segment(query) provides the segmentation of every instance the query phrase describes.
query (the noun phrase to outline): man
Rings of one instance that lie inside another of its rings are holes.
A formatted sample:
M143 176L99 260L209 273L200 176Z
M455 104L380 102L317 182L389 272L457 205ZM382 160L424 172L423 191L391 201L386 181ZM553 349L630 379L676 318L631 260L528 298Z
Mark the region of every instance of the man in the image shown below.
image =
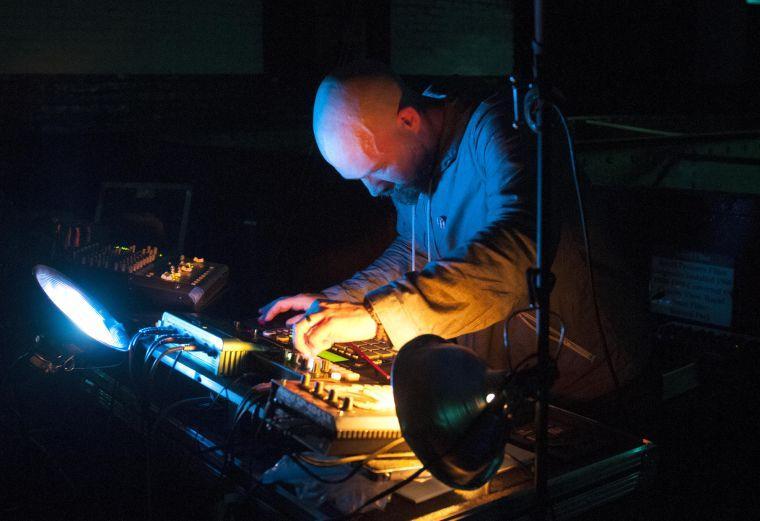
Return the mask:
M491 367L502 368L530 356L534 351L534 334L522 335L523 343L504 349L501 324L511 313L529 306L526 272L534 263L534 178L527 165L529 145L512 127L511 99L495 96L479 104L468 102L464 97L427 92L422 96L407 89L399 78L379 64L362 63L335 72L323 79L315 98L312 128L321 154L346 180L360 180L373 196L391 196L397 211L397 238L375 262L346 281L315 294L303 294L279 299L260 309L262 323L286 311L300 312L288 321L296 326L294 343L299 350L313 356L337 342L366 339L386 335L397 349L421 334L434 334L472 347ZM567 335L578 351L563 355L555 395L570 400L588 400L612 392L613 386L589 303L580 306L572 297L563 304L553 297L553 308L568 328ZM587 281L578 288L584 256L572 240L563 238L558 251L560 291L571 296L582 290L588 298ZM614 351L611 360L624 380L628 361L622 350ZM569 323L582 322L576 330ZM562 284L564 275L573 283ZM569 314L582 315L577 322Z

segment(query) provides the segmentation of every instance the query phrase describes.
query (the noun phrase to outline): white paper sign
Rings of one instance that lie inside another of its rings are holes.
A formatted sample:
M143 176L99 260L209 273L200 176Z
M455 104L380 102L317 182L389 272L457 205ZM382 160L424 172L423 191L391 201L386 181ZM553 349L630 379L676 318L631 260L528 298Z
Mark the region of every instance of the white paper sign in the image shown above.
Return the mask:
M684 253L675 258L652 256L652 273L650 289L650 311L719 326L730 326L732 318L732 302L734 278L734 269L728 262L715 256L692 253Z

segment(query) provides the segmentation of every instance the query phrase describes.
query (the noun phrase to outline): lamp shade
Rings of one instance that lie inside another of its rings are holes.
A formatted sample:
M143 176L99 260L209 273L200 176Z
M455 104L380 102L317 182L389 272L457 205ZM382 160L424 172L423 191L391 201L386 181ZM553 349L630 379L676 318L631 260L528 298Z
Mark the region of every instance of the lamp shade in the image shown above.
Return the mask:
M505 373L491 370L469 349L431 335L424 335L409 342L400 350L394 362L391 378L397 416L403 437L419 459L438 480L452 487L462 489L475 489L488 482L501 465L509 427L504 393Z
M129 339L123 326L113 318L107 310L94 299L88 296L73 282L55 269L42 265L36 265L33 270L38 283L49 299L83 332L96 341L111 348L121 351L127 351L129 343Z

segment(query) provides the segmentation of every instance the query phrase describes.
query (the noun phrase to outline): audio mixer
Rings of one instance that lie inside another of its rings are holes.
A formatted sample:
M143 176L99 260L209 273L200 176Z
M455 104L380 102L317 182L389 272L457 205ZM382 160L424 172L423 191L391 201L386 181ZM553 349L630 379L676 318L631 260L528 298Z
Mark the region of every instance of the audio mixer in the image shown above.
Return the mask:
M61 235L66 238L55 252L55 257L64 271L73 271L72 276L86 283L91 279L114 288L116 292L127 291L141 304L157 305L163 308L201 310L217 297L226 286L229 274L227 265L208 262L204 258L194 257L190 259L182 255L177 258L166 258L156 246L146 246L106 244L90 240L90 231L80 231L80 227L73 227Z
M186 259L184 255L175 261L164 259L141 268L129 274L129 288L134 294L155 304L170 308L190 309L198 311L204 308L225 288L229 275L229 269L225 265L207 262L202 258L195 257L191 260Z
M66 248L57 257L67 263L87 268L92 268L107 271L126 273L133 273L155 262L159 257L158 248L150 245L140 248L133 244L128 246L120 245L104 245L98 242L91 242L86 245Z

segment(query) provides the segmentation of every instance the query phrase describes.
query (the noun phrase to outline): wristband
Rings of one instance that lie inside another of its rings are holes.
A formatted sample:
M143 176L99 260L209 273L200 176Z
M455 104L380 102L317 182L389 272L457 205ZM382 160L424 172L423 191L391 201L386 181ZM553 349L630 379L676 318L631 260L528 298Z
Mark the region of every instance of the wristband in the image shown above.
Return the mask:
M382 324L376 314L370 302L366 298L363 305L377 326L375 337L374 336L373 340L378 341L389 342L389 338Z

